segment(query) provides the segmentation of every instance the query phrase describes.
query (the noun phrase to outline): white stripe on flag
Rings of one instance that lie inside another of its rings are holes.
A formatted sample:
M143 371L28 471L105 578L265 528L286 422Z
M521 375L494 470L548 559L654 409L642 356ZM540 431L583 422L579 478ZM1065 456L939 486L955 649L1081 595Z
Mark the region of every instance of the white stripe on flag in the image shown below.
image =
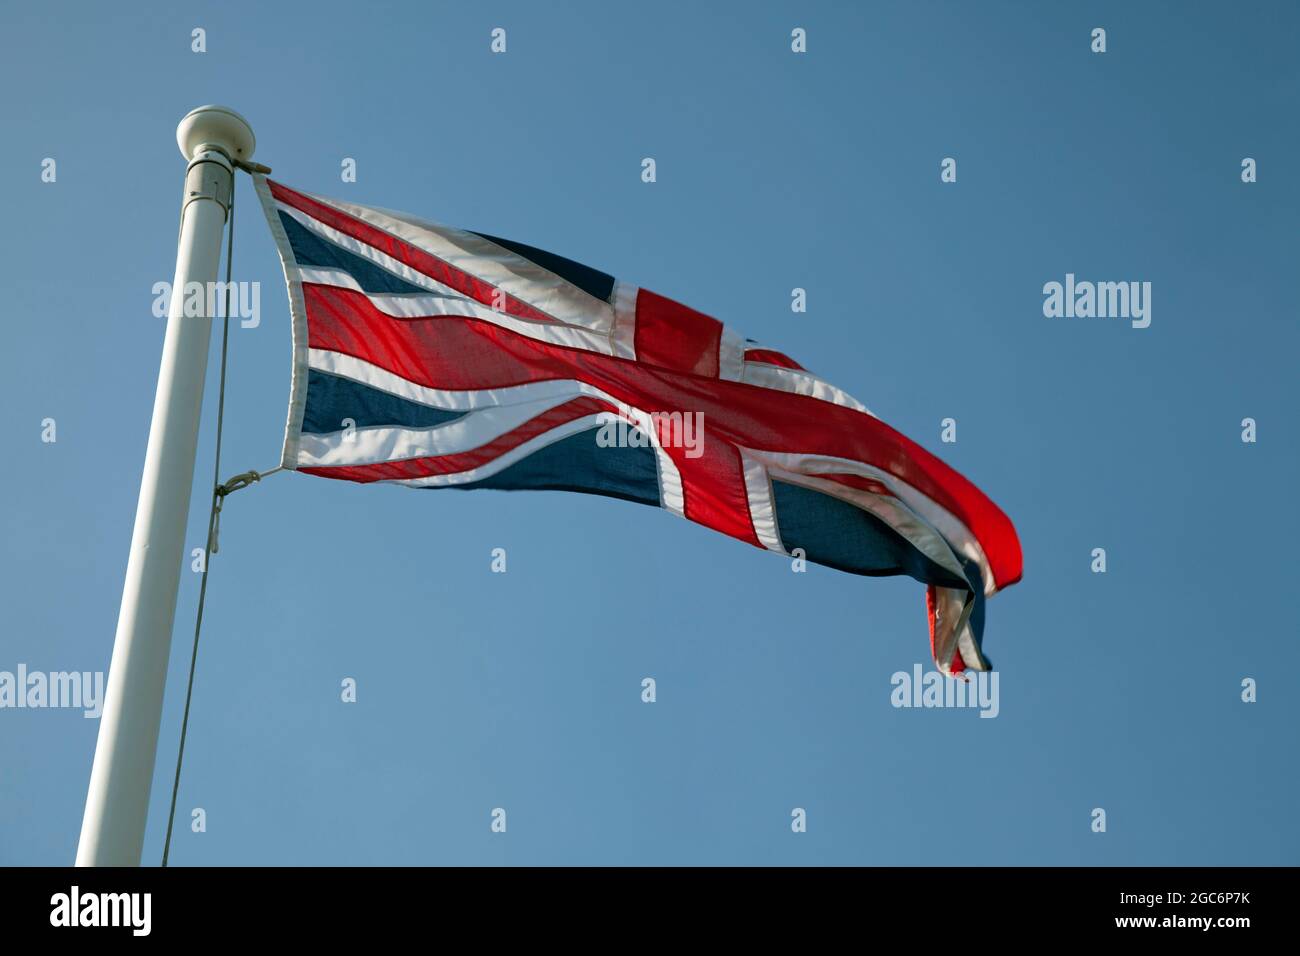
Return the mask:
M751 520L757 537L762 545L769 550L783 554L787 554L778 531L770 477L766 465L740 447L740 452Z
M747 361L743 363L743 371L739 379L745 383L771 389L815 398L862 412L876 417L867 407L847 393L809 372Z
M332 207L402 239L466 273L482 280L561 322L584 327L608 335L614 324L613 307L546 269L476 234L419 219L400 212L352 204L341 200L312 195L313 200Z
M490 477L537 451L562 439L596 427L600 422L599 415L588 415L560 425L523 443L489 462L475 468L460 472L434 475L411 479L385 479L384 483L398 484L413 487L440 487L468 483Z
M576 394L541 399L533 402L486 408L464 413L463 417L429 428L417 428L390 426L358 428L324 434L303 433L300 440L299 463L301 467L329 467L373 464L418 458L456 454L479 448L521 426L537 416L577 396Z

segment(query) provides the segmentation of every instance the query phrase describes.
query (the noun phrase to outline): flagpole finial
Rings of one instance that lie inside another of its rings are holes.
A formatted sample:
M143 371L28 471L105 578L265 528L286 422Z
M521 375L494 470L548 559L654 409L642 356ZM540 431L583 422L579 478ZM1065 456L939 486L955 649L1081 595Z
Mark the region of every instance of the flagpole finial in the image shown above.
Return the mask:
M192 160L203 148L217 148L232 160L249 160L254 152L256 141L250 125L241 115L229 108L216 105L206 105L190 111L181 121L177 128L177 143L186 161Z

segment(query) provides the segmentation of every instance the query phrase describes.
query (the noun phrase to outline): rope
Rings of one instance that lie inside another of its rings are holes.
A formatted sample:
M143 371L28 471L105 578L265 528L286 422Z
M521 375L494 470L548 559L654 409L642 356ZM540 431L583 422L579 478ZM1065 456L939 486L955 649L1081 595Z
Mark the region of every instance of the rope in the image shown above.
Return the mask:
M196 664L212 555L216 555L220 513L226 496L259 481L266 476L282 470L282 465L264 472L251 471L235 476L224 483L219 482L224 411L231 304L235 199L232 179L231 202L229 213L226 258L226 305L223 320L213 480L213 494L210 509L204 566L202 571L182 724L161 866L167 868L191 705Z

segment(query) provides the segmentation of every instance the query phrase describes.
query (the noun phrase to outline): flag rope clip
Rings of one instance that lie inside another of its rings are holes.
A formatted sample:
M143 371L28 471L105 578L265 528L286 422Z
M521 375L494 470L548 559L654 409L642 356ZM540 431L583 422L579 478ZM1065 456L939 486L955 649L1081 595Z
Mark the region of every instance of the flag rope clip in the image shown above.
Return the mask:
M260 472L253 470L236 475L214 488L213 518L212 531L208 544L208 554L218 554L218 545L220 516L226 496L260 481L264 477L282 470L282 465L265 472Z

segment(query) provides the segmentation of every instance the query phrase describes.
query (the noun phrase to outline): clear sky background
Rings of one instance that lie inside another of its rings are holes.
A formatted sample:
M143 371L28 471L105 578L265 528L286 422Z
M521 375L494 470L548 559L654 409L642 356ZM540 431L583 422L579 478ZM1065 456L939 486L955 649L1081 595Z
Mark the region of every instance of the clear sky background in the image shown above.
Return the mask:
M154 282L171 279L183 171L173 128L188 109L215 101L242 111L258 134L257 157L291 186L517 239L576 259L709 312L825 376L975 481L1016 521L1025 553L1025 580L989 602L985 646L1000 673L1000 714L892 708L890 675L929 662L923 586L906 578L870 580L815 567L795 575L786 561L644 506L564 493L420 492L281 474L229 499L209 590L172 864L1294 864L1300 861L1296 758L1297 318L1298 11L1294 3L154 3L7 4L0 13L5 333L0 359L0 670L107 670L166 321L151 315ZM0 864L65 864L73 861L98 725L74 710L0 710ZM247 177L239 178L234 277L262 283L262 326L232 330L223 476L278 463L289 383L290 329L280 266ZM199 580L185 562L144 861L160 859ZM1044 318L1042 286L1070 272L1082 279L1152 282L1152 324ZM203 545L215 424L214 347L187 548ZM1090 53L1090 29L1107 29L1108 53ZM791 288L807 288L808 313L791 313ZM1259 182L1241 183L1242 157L1258 160ZM489 572L495 547L508 549L508 574ZM492 808L507 809L508 833L490 833ZM942 158L957 158L958 182L940 183ZM792 28L808 30L808 53L790 52ZM488 51L496 26L507 29L508 53ZM207 833L189 831L191 808L206 809ZM344 677L358 681L358 703L339 701ZM958 420L957 444L939 441L945 417ZM1258 680L1258 703L1240 701L1244 677ZM340 182L342 158L357 160L358 182ZM793 807L807 808L808 832L791 832ZM1107 549L1108 573L1089 571L1095 547ZM192 28L207 30L207 53L191 53ZM658 183L640 181L645 156L657 159ZM40 442L45 417L57 419L57 444ZM43 158L57 159L57 183L40 181ZM1107 810L1107 833L1090 832L1094 807ZM645 676L658 681L657 703L640 701ZM1258 420L1258 443L1239 437L1246 416Z

